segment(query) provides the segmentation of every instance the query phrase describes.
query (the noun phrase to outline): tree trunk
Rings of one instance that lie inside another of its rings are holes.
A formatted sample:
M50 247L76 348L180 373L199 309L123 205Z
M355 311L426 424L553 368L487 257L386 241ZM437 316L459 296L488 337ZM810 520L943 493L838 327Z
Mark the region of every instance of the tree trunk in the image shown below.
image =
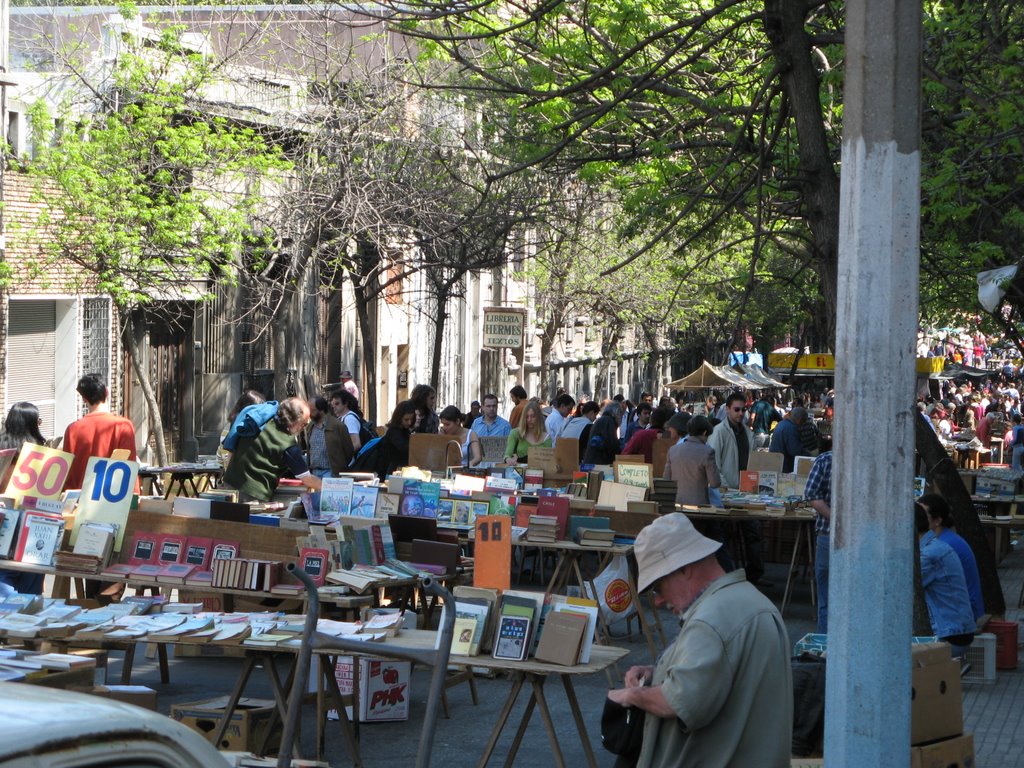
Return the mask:
M450 288L446 285L443 290L438 290L436 311L433 320L433 336L431 354L430 385L435 391L439 391L439 377L443 347L443 340L447 318L447 298Z
M291 311L289 291L283 287L280 302L271 330L271 337L273 356L274 398L280 402L288 396L287 389L287 370L290 366L289 353L290 348L288 331Z
M996 616L1005 614L1006 605L999 578L995 556L991 549L970 496L954 464L932 428L919 414L915 414L915 440L917 453L925 465L925 478L950 504L957 533L967 541L975 555L980 575L985 611Z
M390 414L377 415L377 378L376 327L370 314L370 302L362 279L352 279L353 292L362 345L365 379L362 383L362 392L363 400L361 404L364 418L379 424L384 422ZM356 274L352 278L359 278Z
M812 57L813 44L805 28L806 15L811 5L783 0L767 0L765 8L765 30L771 45L773 56L781 71L781 79L796 128L798 142L799 168L795 182L801 190L803 217L813 236L813 256L818 268L821 293L825 303L825 311L819 315L828 328L821 329L825 338L834 339L837 310L837 286L840 189L822 112L819 73L817 63Z
M644 367L644 389L655 395L655 401L660 395L660 378L659 373L660 354L657 333L645 323L642 329L649 350Z
M162 419L158 402L146 367L143 360L142 351L138 339L145 336L148 330L146 310L142 307L136 307L127 311L127 321L122 327L122 340L128 351L134 373L139 383L146 405L148 424L155 443L156 463L162 467L168 463Z

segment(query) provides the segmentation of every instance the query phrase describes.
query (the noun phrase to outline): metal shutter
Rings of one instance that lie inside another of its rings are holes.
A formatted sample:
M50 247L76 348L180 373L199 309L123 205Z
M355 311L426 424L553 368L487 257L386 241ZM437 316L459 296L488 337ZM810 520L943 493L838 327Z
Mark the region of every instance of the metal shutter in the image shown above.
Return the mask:
M44 437L53 438L56 377L55 373L56 301L43 301L11 300L9 304L9 333L7 343L7 361L8 369L6 402L8 406L19 401L27 401L36 405L42 418L41 431Z

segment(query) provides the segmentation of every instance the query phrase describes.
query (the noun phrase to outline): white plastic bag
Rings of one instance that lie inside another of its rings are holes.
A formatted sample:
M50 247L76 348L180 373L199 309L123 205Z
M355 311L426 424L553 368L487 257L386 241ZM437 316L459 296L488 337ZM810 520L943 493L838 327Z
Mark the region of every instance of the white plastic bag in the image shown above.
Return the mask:
M629 567L625 555L615 555L607 567L599 574L595 578L593 583L597 593L596 599L599 605L599 611L605 622L609 626L618 621L626 619L635 614L637 608L629 587Z

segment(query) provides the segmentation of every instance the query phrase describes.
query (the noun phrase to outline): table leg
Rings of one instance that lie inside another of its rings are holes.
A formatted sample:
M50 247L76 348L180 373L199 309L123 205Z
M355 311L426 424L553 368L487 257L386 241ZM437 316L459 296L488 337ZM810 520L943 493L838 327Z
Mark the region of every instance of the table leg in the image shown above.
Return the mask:
M161 683L165 685L169 683L169 668L167 652L167 646L164 642L157 645L157 651Z
M557 559L555 568L549 581L546 590L550 594L558 594L557 586L562 576L562 572L565 570L567 554L562 551ZM542 559L546 551L542 548L539 548L539 553L538 557Z
M245 689L248 680L258 660L257 656L248 656L245 660L242 671L225 707L220 723L211 741L213 745L219 749L232 716Z
M571 675L565 674L560 675L566 695L584 750L588 765L592 768L596 768L596 759L591 746L585 725L571 679Z
M338 686L334 671L336 661L336 657L328 657L332 660L327 668L321 667L323 674L322 679L327 685L327 690L334 704L339 716L339 726L353 762L354 768L361 768L362 764L359 748L358 737L346 713L342 695ZM318 719L326 716L326 712L319 712ZM358 660L353 657L355 664Z
M564 768L565 762L559 745L557 732L549 710L543 690L544 677L538 677L534 676L531 682L533 690L533 697L536 701L554 754L555 764L559 768ZM593 761L590 766L594 766Z
M811 604L813 608L817 608L817 583L815 575L814 567L816 555L816 537L813 524L809 523L804 525L804 527L808 550L808 559L810 575Z
M795 539L783 597L779 614L784 615L787 606L791 595L793 581L795 572L798 568L799 553L804 539L802 530L799 530Z
M524 674L520 672L516 673L507 699L500 712L494 728L486 745L485 750L477 766L481 768L486 766L494 750L525 680Z
M121 685L129 685L131 680L131 676L134 660L136 645L134 642L130 642L126 648L123 659L121 677Z
M536 705L536 698L532 690L521 718L511 745L507 754L503 768L511 768L523 739L534 709Z

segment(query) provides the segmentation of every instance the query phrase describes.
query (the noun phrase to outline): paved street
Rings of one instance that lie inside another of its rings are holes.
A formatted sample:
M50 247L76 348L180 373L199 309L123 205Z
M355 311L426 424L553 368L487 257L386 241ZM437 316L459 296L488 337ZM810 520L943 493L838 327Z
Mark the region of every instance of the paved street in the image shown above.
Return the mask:
M1000 671L994 684L965 683L965 727L975 734L978 766L1024 766L1024 734L1019 733L1019 708L1024 700L1024 670ZM448 692L452 718L438 720L432 765L453 768L475 765L510 687L507 678L478 678L479 705L473 706L467 685L460 684ZM170 685L161 687L154 662L147 661L138 665L137 682L150 684L160 692L160 711L168 713L172 704L195 701L227 693L241 668L240 659L181 659L172 660ZM415 670L412 687L412 716L409 722L363 725L361 735L364 764L369 768L413 764L429 678L428 670ZM599 721L608 679L604 674L576 679L576 690L599 765L612 767L614 759L600 747ZM559 732L564 755L568 765L584 765L584 753L576 735L561 686L552 679L545 688ZM517 758L517 765L540 766L553 764L548 738L535 711ZM1001 565L1000 570L1011 621L1020 616L1015 604L1024 578L1024 553L1015 548ZM785 618L793 642L814 628L807 584L803 582L797 588L796 602L788 608ZM491 761L495 764L504 761L527 696L523 693ZM328 752L331 766L350 766L341 738L332 723L328 735ZM637 636L615 641L632 651L620 668L625 671L628 663L644 663L648 652ZM785 568L769 565L768 577L776 583L768 592L776 601L781 599ZM303 728L306 753L312 749L312 708L307 706ZM249 695L269 695L262 673L253 683ZM675 633L674 623L668 614L661 614L666 631Z

